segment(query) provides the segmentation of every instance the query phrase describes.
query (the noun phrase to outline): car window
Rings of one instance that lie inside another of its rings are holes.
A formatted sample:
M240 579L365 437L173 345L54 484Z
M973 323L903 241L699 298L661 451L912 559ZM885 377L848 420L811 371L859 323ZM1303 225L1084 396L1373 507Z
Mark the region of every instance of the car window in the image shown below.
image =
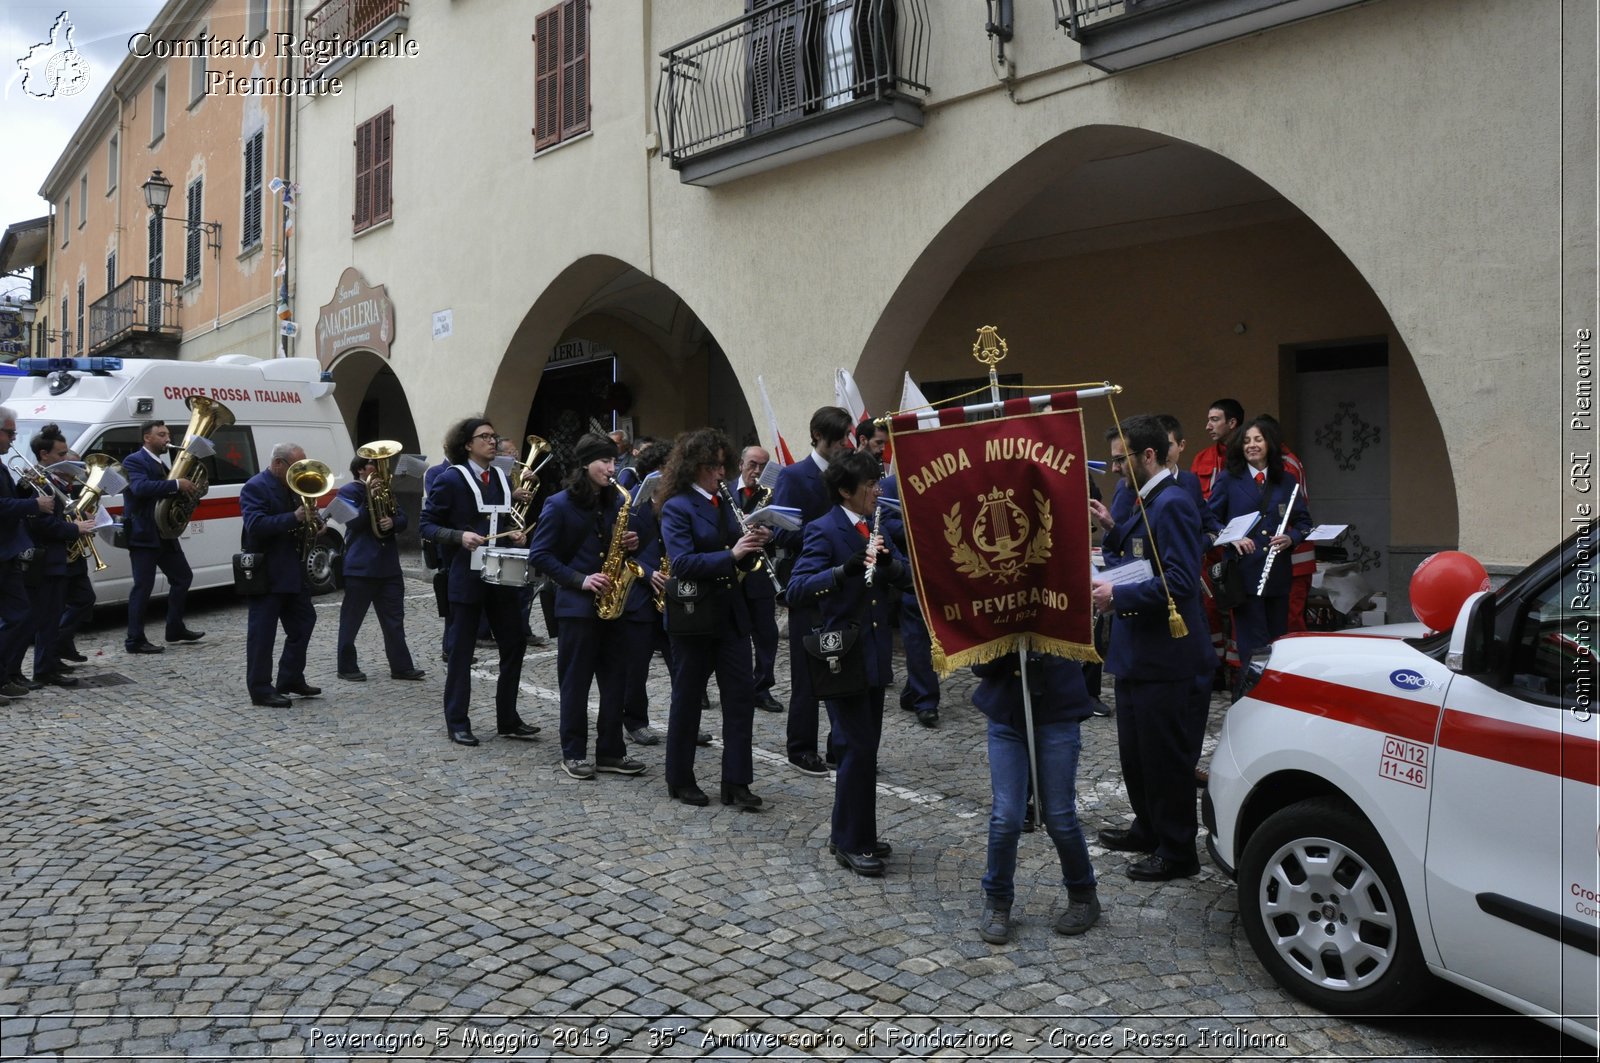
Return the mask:
M93 453L105 453L120 462L142 446L142 435L137 425L126 425L107 429L80 449L80 453L87 455Z
M1579 565L1527 598L1524 614L1517 624L1513 653L1511 686L1539 695L1574 700L1580 691L1593 695L1596 675L1594 586L1591 569Z
M215 448L215 455L202 460L212 485L243 484L259 470L252 433L248 427L236 426L214 428L209 438Z

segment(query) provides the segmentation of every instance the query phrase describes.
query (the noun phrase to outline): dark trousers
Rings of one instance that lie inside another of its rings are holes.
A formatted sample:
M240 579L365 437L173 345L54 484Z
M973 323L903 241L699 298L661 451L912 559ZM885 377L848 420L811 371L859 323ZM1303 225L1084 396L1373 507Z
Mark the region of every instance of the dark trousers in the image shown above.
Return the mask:
M625 628L637 626L621 620L604 621L594 617L568 617L561 618L565 635L558 643L557 666L560 695L560 733L563 760L585 760L588 746L588 695L598 675L599 699L595 749L596 758L618 759L625 755L622 718L628 671Z
M876 686L856 698L826 701L827 709L833 728L832 741L838 755L835 797L832 815L832 842L843 851L857 854L870 853L877 840L876 815L876 790L877 766L886 687Z
M128 551L132 568L132 586L128 603L128 624L125 645L130 648L146 641L144 622L146 609L151 595L157 569L166 576L169 584L166 619L166 637L170 640L184 630L185 605L187 592L192 582L192 572L181 547L176 540L163 540L158 548L130 547Z
M775 682L774 668L779 639L779 633L776 618L776 603L774 598L748 598L748 608L752 623L753 667L756 695L765 694L771 690ZM760 578L765 579L764 571ZM747 578L757 578L753 575Z
M1209 704L1211 674L1168 681L1142 681L1117 678L1115 688L1119 754L1124 781L1136 819L1130 829L1139 840L1152 843L1156 854L1172 861L1193 861L1197 821L1194 771L1199 759Z
M817 754L818 700L812 692L807 666L803 638L807 631L807 612L791 610L788 640L791 658L790 673L791 677L787 724L787 755L792 760L805 753Z
M754 685L750 670L751 651L749 637L730 633L720 637L675 637L671 639L672 692L665 763L665 780L671 788L695 784L694 760L701 719L701 701L712 674L716 676L721 700L723 748L720 779L723 783L749 785L753 779L752 744L754 705Z
M340 673L359 671L355 640L369 608L375 612L384 643L386 655L391 672L407 672L415 668L404 634L404 581L402 576L372 578L368 577L346 576L337 641L337 666Z
M481 618L486 615L499 651L499 674L496 691L496 717L498 730L511 730L521 722L517 709L517 697L526 642L517 619L517 596L514 588L485 584L483 600L475 603L451 602L446 632L448 659L444 698L445 721L449 731L470 730L469 708L472 678L471 671L476 635Z
M316 618L309 594L303 591L296 593L272 593L249 597L247 632L247 687L252 698L263 698L273 695L277 687L304 682L307 650ZM275 684L272 672L272 653L280 621L284 632L284 644L279 657Z
M920 712L938 711L940 701L938 678L931 663L931 638L920 609L913 596L902 596L900 612L900 628L907 669L906 681L899 698L900 708Z
M33 642L33 675L35 679L59 672L61 663L58 653L58 642L65 601L65 576L46 575L40 586L27 588L35 630Z
M0 561L0 665L6 666L8 676L17 670L10 665L15 660L18 666L33 633L30 598L14 560Z
M666 638L660 617L653 612L646 619L640 620L623 617L619 640L625 674L622 716L623 727L630 732L649 725L649 703L647 685L650 667L658 641L665 644Z
M65 595L65 607L61 623L60 640L62 644L70 645L76 634L92 616L96 600L92 579L85 568L80 568L68 571Z
M1264 648L1287 632L1289 596L1259 597L1252 595L1232 611L1233 628L1241 669L1248 661L1251 653Z

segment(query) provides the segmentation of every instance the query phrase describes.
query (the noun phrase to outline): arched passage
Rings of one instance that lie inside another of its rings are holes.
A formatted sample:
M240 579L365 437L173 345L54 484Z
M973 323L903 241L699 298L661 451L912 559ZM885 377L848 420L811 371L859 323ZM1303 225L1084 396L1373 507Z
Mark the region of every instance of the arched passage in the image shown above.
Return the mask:
M334 394L355 447L376 439L398 440L409 452L421 452L416 423L403 387L387 361L368 349L354 349L341 355L330 367L336 387Z
M982 374L968 352L977 326L996 324L1013 352L1001 369L1034 386L1109 379L1125 386L1118 412L1171 412L1187 426L1188 460L1210 441L1202 430L1207 409L1214 398L1237 397L1249 416L1271 412L1283 422L1287 442L1306 462L1313 513L1320 522L1351 524L1350 553L1370 588L1402 603L1410 571L1423 556L1458 540L1458 504L1443 432L1414 360L1390 313L1354 264L1312 219L1267 183L1220 154L1147 130L1095 125L1063 133L1017 162L966 203L926 246L885 307L864 350L857 375L867 393L896 396L905 370L935 398ZM1098 402L1085 409L1091 449L1098 449L1110 410Z
M704 324L676 292L628 263L614 257L594 255L580 259L563 271L534 301L507 348L494 382L487 415L505 435L517 427L553 442L558 459L593 419L609 430L615 425L631 435L670 439L682 430L708 424L726 431L737 446L754 438L749 406L724 353Z

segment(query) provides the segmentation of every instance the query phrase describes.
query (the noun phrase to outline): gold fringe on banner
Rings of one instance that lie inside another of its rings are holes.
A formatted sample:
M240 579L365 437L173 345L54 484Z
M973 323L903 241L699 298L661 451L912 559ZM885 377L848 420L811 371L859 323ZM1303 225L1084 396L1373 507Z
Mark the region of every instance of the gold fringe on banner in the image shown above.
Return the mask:
M1043 637L1037 634L1023 632L1009 635L963 650L948 658L936 644L933 659L934 669L943 677L961 668L990 662L1014 654L1023 649L1092 664L1103 662L1092 644L1080 644Z

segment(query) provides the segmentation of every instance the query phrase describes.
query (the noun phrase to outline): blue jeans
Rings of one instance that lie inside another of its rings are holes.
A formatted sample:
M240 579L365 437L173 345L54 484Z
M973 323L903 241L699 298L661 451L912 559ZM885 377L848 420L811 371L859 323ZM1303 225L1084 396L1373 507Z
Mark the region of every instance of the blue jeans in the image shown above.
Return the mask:
M1095 877L1075 810L1075 780L1080 748L1079 722L1075 721L1036 726L1035 737L1040 779L1037 804L1046 830L1056 846L1065 885L1071 895L1082 897L1095 891ZM1029 766L1027 739L1023 732L992 720L988 722L988 750L991 772L993 806L989 823L988 862L982 885L985 897L1008 904L1014 899L1014 880L1018 843L1023 825L1028 788Z

